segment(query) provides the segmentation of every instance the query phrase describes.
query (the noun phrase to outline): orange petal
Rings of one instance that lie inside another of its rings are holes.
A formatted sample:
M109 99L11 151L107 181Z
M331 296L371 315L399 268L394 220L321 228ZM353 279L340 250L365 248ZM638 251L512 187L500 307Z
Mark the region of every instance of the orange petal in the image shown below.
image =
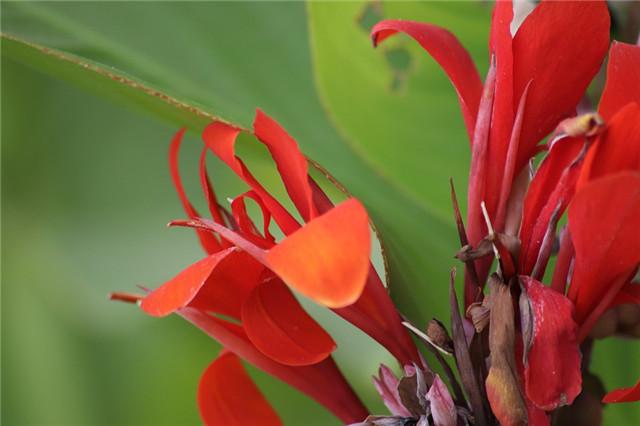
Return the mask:
M198 389L198 404L201 416L205 425L210 426L216 425L235 426L255 425L272 426L279 426L283 424L277 414L251 379L246 372L237 356L229 352L224 352L209 365L201 377Z
M362 293L369 269L369 260L371 244L368 217L365 209L357 199L349 199L327 213L311 221L299 230L292 234L266 254L266 262L270 268L290 286L319 303L332 308L344 307L355 302Z
M226 250L213 254L191 265L182 271L175 277L145 297L141 302L141 308L148 314L154 316L165 316L190 303L204 285L216 267L221 261L235 250L235 248L231 248Z
M305 312L286 285L277 278L263 283L255 288L242 307L242 323L249 338L260 351L271 358L283 364L295 366L315 364L328 357L335 348L336 344L323 328Z

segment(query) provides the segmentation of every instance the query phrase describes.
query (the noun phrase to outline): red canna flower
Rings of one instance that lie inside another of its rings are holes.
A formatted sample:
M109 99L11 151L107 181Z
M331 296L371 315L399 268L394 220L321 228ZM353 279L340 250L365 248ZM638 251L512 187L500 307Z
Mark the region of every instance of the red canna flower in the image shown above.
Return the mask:
M170 222L174 226L185 226L194 228L207 255L140 300L140 307L149 315L160 316L176 313L191 322L224 346L227 350L311 396L345 422L359 421L366 416L367 411L344 378L331 357L336 345L330 335L306 313L293 294L292 289L331 309L369 334L388 349L402 364L422 361L381 281L370 262L370 231L367 213L362 205L353 197L335 206L307 172L307 160L300 152L295 142L274 120L257 110L253 135L268 148L291 200L305 223L301 223L259 183L235 152L234 145L242 130L222 122L214 122L205 129L202 136L205 145L200 162L200 179L212 219L203 219L187 199L178 170L178 154L184 130L175 136L170 148L170 169L176 189L189 219ZM206 424L243 424L252 414L264 414L269 421L278 424L277 416L244 374L237 360L229 353L224 353L203 374L199 391L199 405ZM251 187L248 191L232 200L230 213L219 205L206 171L206 153L210 150ZM262 227L257 227L247 213L246 201L249 197L259 206L263 216ZM236 418L235 412L242 401L237 396L246 391L255 405ZM272 218L286 237L277 243L269 228ZM229 393L219 391L220 382L235 382L237 389Z

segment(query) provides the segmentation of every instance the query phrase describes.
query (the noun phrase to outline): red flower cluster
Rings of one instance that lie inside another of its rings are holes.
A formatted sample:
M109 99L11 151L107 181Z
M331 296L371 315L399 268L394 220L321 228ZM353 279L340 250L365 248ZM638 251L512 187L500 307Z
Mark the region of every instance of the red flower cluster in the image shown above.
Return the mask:
M474 308L490 306L482 291L494 258L498 258L499 279L520 301L519 308L501 320L520 324L513 332L518 338L508 346L517 356L491 366L486 379L486 390L493 412L502 425L527 423L537 425L549 424L545 413L572 402L581 391L582 372L579 346L605 311L621 303L640 303L640 286L632 282L640 263L640 47L614 41L609 51L606 84L597 112L574 116L589 83L600 68L609 46L609 16L605 1L579 2L542 1L514 32L512 28L513 7L510 1L499 1L494 8L489 47L492 62L483 86L468 53L450 32L429 24L398 20L382 21L371 30L375 45L398 31L411 36L442 66L456 90L471 143L472 156L469 181L467 227L466 262L465 301L470 317ZM568 226L561 232L558 259L550 288L541 283L554 246L558 221L568 207ZM604 398L605 403L640 400L640 382L632 388L613 391ZM530 161L541 152L547 153L535 172ZM492 309L490 326L500 325ZM551 132L548 143L540 143Z
M175 277L140 300L140 307L149 315L160 316L176 313L195 325L223 345L226 350L206 370L200 383L198 399L203 420L208 424L240 425L253 424L280 424L280 420L245 373L236 355L312 397L345 422L361 421L368 413L330 356L336 345L331 337L303 308L292 293L292 289L329 308L367 333L385 347L403 364L420 363L421 359L378 275L370 262L370 230L368 216L363 206L353 197L336 206L308 174L306 158L301 154L295 141L270 117L257 110L253 134L269 150L292 203L303 220L304 225L261 185L235 153L236 139L242 130L222 122L214 122L205 129L202 136L205 145L200 162L200 179L212 219L205 219L196 211L187 198L178 172L178 153L184 130L175 136L170 149L170 169L175 186L189 219L170 222L174 226L187 226L195 229L207 256L186 268ZM206 153L212 152L251 188L232 200L230 213L219 205L206 171ZM250 198L262 211L263 221L258 227L248 215L246 202ZM272 219L286 237L278 243L269 229Z

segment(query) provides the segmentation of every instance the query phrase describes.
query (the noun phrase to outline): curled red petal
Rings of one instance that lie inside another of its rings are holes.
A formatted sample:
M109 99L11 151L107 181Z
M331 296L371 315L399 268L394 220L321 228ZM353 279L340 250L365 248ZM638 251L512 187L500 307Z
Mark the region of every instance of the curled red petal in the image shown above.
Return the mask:
M613 41L610 49L607 70L607 78L598 109L599 113L607 120L613 116L617 111L630 102L634 102L640 104L640 71L640 46L636 46L616 41Z
M610 308L616 306L624 304L636 304L640 305L640 284L636 284L628 281L616 296L611 305Z
M315 207L309 182L307 160L299 149L295 140L273 119L258 109L255 118L253 126L256 137L266 146L275 162L286 189L291 199L305 221L313 219L316 215Z
M169 156L169 164L171 176L174 186L182 204L185 212L191 219L200 216L196 209L192 205L188 199L181 181L178 164L179 156L179 150L186 130L184 127L175 135L170 145ZM200 230L196 230L197 235L204 250L209 254L214 253L222 249L220 243L212 234Z
M470 141L474 131L476 118L482 90L482 83L478 72L469 54L454 35L445 29L430 24L401 20L385 20L376 24L371 31L371 36L375 47L390 36L398 32L404 33L415 39L433 58L443 69L452 83L457 93Z
M577 326L573 319L573 303L563 295L544 285L531 277L521 277L521 282L530 306L531 336L525 356L524 370L526 395L537 407L547 411L551 411L561 406L571 404L580 392L582 384L581 359L577 338Z
M266 355L283 364L295 366L315 364L327 358L337 346L331 337L300 305L287 286L278 279L273 279L262 283L255 288L242 307L242 323L247 335L255 346Z
M349 199L323 215L309 222L302 228L289 236L266 254L266 263L278 276L295 289L319 303L332 308L344 307L353 303L359 298L364 288L369 270L371 244L368 217L364 206L355 199Z
M519 270L521 274L530 274L535 266L544 237L557 208L556 219L563 213L573 195L584 155L583 150L586 141L582 138L565 137L555 142L537 171L532 181L525 197L522 222L520 230L521 250Z
M242 130L221 122L213 122L204 129L202 138L205 143L216 155L257 193L271 213L274 219L286 235L299 229L299 225L290 213L258 182L245 165L235 154L235 144L238 136Z
M198 403L200 414L205 425L210 426L218 425L235 426L243 426L251 424L258 424L268 426L279 426L283 425L282 421L246 372L237 356L229 352L224 352L211 363L204 372L200 380L198 388Z
M640 172L623 172L594 180L583 187L577 192L569 208L568 218L575 251L575 260L572 279L568 294L576 307L576 320L581 326L580 335L585 335L588 331L583 323L590 316L592 323L595 319L594 312L601 313L607 308L624 284L629 281L640 261Z
M224 223L224 222L216 196L208 175L206 167L206 156L208 148L204 147L201 153L199 168L200 170L200 180L202 188L206 198L208 207L211 215L214 220L219 223Z
M165 316L177 310L186 306L192 301L211 275L220 262L236 250L235 248L231 248L211 255L189 266L172 279L146 296L140 303L141 308L149 315L158 316Z
M606 394L602 401L606 403L635 402L640 400L640 381L638 381L635 386L630 387L626 388L622 388L614 390Z
M529 81L533 81L528 96L526 112L523 122L518 165L524 165L533 154L536 145L544 136L551 132L561 119L572 114L590 82L599 70L608 48L610 18L605 1L564 1L560 2L547 0L540 3L524 21L515 34L513 42L514 102L518 101Z
M237 224L240 230L244 236L255 244L266 249L275 245L275 239L270 232L269 227L271 220L271 214L255 191L249 191L233 199L231 206L232 213ZM250 198L257 203L261 210L263 218L263 232L264 236L259 233L251 218L249 216L246 209L245 198Z

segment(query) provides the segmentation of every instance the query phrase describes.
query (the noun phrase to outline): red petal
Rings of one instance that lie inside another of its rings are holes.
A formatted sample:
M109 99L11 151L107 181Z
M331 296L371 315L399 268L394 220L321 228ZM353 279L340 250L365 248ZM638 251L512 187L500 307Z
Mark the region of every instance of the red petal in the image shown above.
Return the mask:
M311 189L309 184L307 160L301 152L295 140L275 121L260 110L257 110L253 126L256 137L265 144L274 159L283 182L291 199L305 221L309 221L316 216Z
M434 424L440 426L457 426L457 413L455 405L451 396L446 386L439 377L438 375L435 375L435 379L426 396L429 401Z
M255 348L239 326L206 314L199 310L191 308L185 308L178 311L180 315L226 347L248 362L308 395L324 406L345 423L352 423L363 420L367 415L367 411L338 368L332 358L328 358L321 362L310 366L294 367L281 364L274 361Z
M561 119L572 114L587 87L600 68L609 44L609 29L610 19L605 1L582 2L578 1L542 1L520 26L513 40L514 78L514 102L519 99L528 83L533 81L528 97L521 139L521 153L518 164L523 165L533 153L535 145L556 126Z
M606 132L599 137L597 141L589 151L585 159L578 186L582 186L587 181L609 174L627 170L640 171L640 104L628 104L616 113L607 125Z
M271 221L271 215L259 196L253 191L249 191L233 199L231 206L233 216L244 236L255 244L263 248L267 249L275 245L275 239L268 229ZM246 211L245 198L250 198L256 202L261 210L263 218L263 230L264 236L260 235L251 219Z
M265 273L265 267L244 251L238 251L232 253L219 263L188 306L206 311L224 315L240 320L242 306L244 302L261 280Z
M537 260L540 249L554 212L559 205L558 217L563 213L575 190L575 183L580 172L580 155L585 143L585 139L566 137L555 142L534 176L526 195L524 203L522 224L520 229L521 249L519 273L527 275L531 273Z
M204 129L202 136L204 142L218 157L255 191L263 201L271 213L274 219L285 234L289 234L299 228L299 225L293 217L273 196L271 196L249 171L242 161L235 154L235 146L236 140L241 130L221 122L214 122Z
M200 162L200 179L202 188L205 195L210 213L212 217L216 222L220 223L224 223L220 210L216 196L212 186L210 182L206 168L206 155L208 150L205 146L201 153Z
M191 218L199 217L200 215L188 200L180 177L178 163L178 156L183 137L186 130L184 127L175 136L171 143L169 153L169 165L172 180L186 214ZM201 230L196 230L202 246L207 253L211 254L223 249L220 244L212 234Z
M627 388L621 388L610 392L601 400L605 403L609 403L630 402L640 401L640 381L638 381L635 386Z
M370 33L375 46L397 32L405 33L415 39L433 58L444 70L456 90L470 141L472 139L482 88L480 76L469 54L453 34L442 28L430 24L400 20L385 20L375 25Z
M527 397L539 408L550 411L564 405L571 404L581 390L582 379L581 370L581 357L576 335L577 327L573 319L573 305L569 299L539 282L529 277L522 277L521 281L529 301L532 317L532 330L529 351L525 353L525 386Z
M272 279L259 285L255 288L242 307L242 323L248 336L258 349L271 358L283 364L295 366L315 364L328 357L336 347L335 342L317 322L307 314L284 283L277 279Z
M607 120L613 116L617 111L630 102L635 102L640 104L640 71L640 46L636 46L615 41L613 41L610 50L607 68L607 78L598 109L599 113Z
M191 265L182 271L175 277L163 285L146 296L141 302L141 307L147 314L155 316L165 316L180 308L187 306L194 298L207 281L211 274L221 261L236 250L234 247L226 250L213 254Z
M359 298L364 288L369 270L369 260L371 245L368 217L365 208L356 199L349 199L323 215L306 224L303 228L292 234L267 253L266 260L269 267L290 286L319 303L332 308L344 307L353 303Z
M501 203L506 203L506 197L503 198L501 188L505 186L505 191L509 190L513 177L517 175L516 164L520 134L520 127L514 135L512 127L514 123L513 60L512 38L510 29L510 25L513 18L513 6L511 1L500 1L495 4L492 17L490 40L490 52L496 67L496 83L495 96L492 114L488 151L488 165L502 164L506 167L496 167L488 166L487 171L487 188L483 197L492 218L496 218L494 224L500 232L502 225L502 214L495 215L498 208L498 196ZM526 97L522 95L518 109L521 116ZM507 161L507 151L513 151L511 155L512 161Z
M569 289L569 296L576 306L576 320L581 325L593 312L604 310L611 302L617 293L628 280L640 261L640 172L622 172L617 174L601 178L587 184L578 191L569 209L568 218L576 254L572 280Z
M281 420L260 391L246 372L237 356L229 352L224 352L209 365L201 377L198 388L198 403L201 416L205 425L245 426L251 424L258 424L268 426L283 424Z

